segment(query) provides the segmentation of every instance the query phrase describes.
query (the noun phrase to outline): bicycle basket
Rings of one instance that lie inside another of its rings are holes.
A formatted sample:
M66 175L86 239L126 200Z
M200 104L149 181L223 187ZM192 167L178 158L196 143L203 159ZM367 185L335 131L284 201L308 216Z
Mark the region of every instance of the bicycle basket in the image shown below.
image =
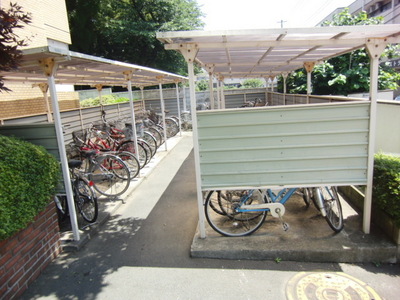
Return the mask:
M73 140L76 145L80 147L86 145L87 137L87 131L85 128L84 130L80 130L74 131L72 133Z
M93 127L94 128L98 130L103 131L110 133L111 129L110 131L110 126L102 122L94 122L92 123Z

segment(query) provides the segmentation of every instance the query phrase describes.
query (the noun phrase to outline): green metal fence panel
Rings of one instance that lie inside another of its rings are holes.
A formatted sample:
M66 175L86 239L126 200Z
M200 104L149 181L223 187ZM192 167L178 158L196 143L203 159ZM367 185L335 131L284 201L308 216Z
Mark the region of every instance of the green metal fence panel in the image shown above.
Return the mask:
M251 108L198 112L198 126L200 165L203 190L223 188L285 186L289 187L333 185L367 184L367 168L369 125L369 102L356 103L301 105Z
M53 155L59 160L59 154L56 133L54 123L44 123L42 124L32 124L10 125L6 125L0 126L0 134L7 136L13 136L32 143L34 144L43 146L47 151Z

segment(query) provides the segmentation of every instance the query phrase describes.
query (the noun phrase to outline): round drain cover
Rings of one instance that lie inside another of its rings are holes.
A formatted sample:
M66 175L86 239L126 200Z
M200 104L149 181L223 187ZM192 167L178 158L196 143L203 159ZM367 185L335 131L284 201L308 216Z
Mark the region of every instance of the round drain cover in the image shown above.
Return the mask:
M293 277L289 282L286 289L287 299L290 300L365 300L382 300L373 289L361 281L348 275L343 273L317 272L313 273L307 272L301 272Z

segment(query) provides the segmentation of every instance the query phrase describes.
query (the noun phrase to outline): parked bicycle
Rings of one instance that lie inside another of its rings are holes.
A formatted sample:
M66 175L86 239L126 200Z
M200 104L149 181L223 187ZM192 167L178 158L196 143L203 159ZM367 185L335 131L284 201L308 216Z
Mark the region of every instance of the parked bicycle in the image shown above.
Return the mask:
M283 216L285 212L285 204L298 189L296 188L285 188L275 192L271 189L263 190L254 189L250 190L238 190L210 191L206 197L205 206L205 214L208 222L215 231L225 236L233 237L249 235L253 233L261 227L265 220L269 211L273 217L279 218L285 231L289 229L289 225L283 221ZM307 204L312 200L321 213L325 218L330 227L336 232L340 232L344 226L341 206L336 187L327 187L323 187L303 189L303 198Z
M113 154L107 153L103 153L93 150L89 151L82 151L82 154L85 159L84 169L82 174L93 182L93 186L96 191L103 195L111 197L118 196L126 192L130 184L130 172L126 163L119 157Z
M166 129L167 137L168 138L175 136L180 130L179 126L179 122L176 117L166 117L165 120ZM148 115L148 119L152 121L155 125L162 129L163 124L162 120L161 115L157 113L153 110L150 110ZM170 111L164 111L167 113Z
M69 168L74 202L77 210L86 222L93 223L97 220L98 214L98 204L96 195L94 190L92 186L92 182L80 174L79 169L82 164L82 161L76 160L70 160L68 163ZM66 194L57 194L54 199L61 219L68 215L69 213Z

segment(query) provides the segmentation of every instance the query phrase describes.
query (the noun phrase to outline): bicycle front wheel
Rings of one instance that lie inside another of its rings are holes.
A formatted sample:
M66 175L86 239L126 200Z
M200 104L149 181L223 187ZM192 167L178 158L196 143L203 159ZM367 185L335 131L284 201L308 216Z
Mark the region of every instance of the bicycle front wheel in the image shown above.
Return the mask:
M344 226L342 210L341 204L339 198L336 187L325 186L320 188L321 195L324 205L326 212L326 216L325 218L329 226L336 232L340 232Z
M103 195L108 196L118 196L124 193L128 189L130 182L130 173L129 169L122 159L114 155L104 154L96 157L96 163L91 167L89 179L93 181L93 186L96 191Z
M139 173L140 169L140 164L136 157L132 153L125 151L120 152L116 153L117 156L121 158L128 167L130 172L130 179L132 179L136 178Z
M87 180L83 178L79 178L77 182L77 188L74 192L74 197L77 208L84 220L90 223L96 222L98 215L98 204L94 189L92 188Z
M123 142L117 149L117 151L125 151L133 153L137 158L139 161L141 169L142 168L146 165L148 161L148 157L147 152L143 146L139 143L138 142L138 147L139 151L136 151L135 146L133 141L125 141L127 142Z
M264 198L259 190L252 190L248 191L213 191L208 194L205 204L205 214L208 222L215 231L225 236L234 237L249 235L251 234L261 227L267 215L267 211L263 210L253 210L239 211L241 205L261 204L265 202Z

